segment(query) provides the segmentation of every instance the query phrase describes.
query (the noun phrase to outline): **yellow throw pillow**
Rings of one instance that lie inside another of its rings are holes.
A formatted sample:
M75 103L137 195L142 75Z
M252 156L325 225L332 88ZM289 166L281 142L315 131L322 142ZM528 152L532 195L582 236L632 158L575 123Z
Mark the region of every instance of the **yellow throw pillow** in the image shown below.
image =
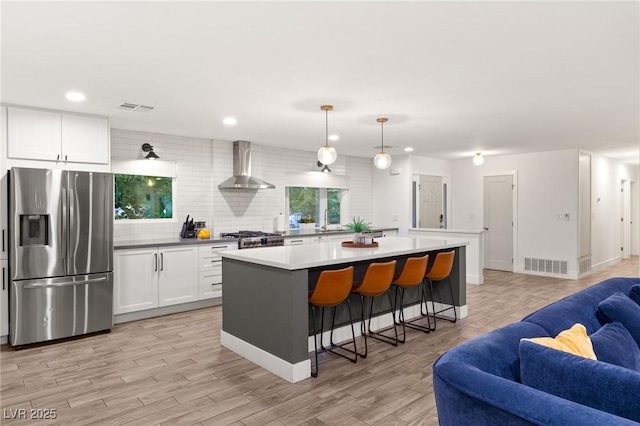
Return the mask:
M555 339L550 337L545 337L525 339L541 345L559 350L586 358L590 359L597 360L596 356L594 352L590 337L588 336L584 325L576 323L570 329L560 332Z

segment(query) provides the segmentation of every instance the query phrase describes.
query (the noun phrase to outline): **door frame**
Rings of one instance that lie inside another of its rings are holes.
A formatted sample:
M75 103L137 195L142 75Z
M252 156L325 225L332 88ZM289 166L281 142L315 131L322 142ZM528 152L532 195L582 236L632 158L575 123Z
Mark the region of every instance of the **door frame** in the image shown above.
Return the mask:
M513 188L512 195L512 219L513 223L512 232L512 256L513 260L512 265L512 272L520 272L524 270L524 265L519 264L518 249L518 192L518 171L515 170L501 172L497 171L488 172L482 174L482 223L483 229L486 222L484 217L485 207L484 202L485 198L484 187L484 178L489 177L511 175ZM484 254L484 236L483 239L483 245L482 250ZM484 269L484 255L482 268Z
M412 228L416 228L418 229L420 213L419 198L419 189L418 187L421 176L428 176L439 177L442 179L443 201L443 208L445 229L447 229L450 223L452 210L451 201L451 180L450 176L446 176L436 173L414 173L412 176L412 200L411 204L412 214L412 218L411 222ZM434 230L438 228L430 228Z

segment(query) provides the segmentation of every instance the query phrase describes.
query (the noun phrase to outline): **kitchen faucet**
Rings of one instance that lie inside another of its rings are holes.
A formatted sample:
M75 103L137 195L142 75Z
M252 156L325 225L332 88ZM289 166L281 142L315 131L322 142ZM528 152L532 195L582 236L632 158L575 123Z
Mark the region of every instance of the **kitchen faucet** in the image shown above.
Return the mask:
M324 210L324 224L321 228L321 229L326 230L328 229L328 208Z

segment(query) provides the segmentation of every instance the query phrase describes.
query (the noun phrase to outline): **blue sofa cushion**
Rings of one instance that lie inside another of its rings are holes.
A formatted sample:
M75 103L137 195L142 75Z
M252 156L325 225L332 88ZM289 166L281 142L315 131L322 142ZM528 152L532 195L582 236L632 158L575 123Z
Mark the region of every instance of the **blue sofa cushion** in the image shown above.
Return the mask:
M588 359L539 345L530 341L522 340L519 345L521 378L523 384L568 400L629 419L640 422L640 373L632 370L607 363Z
M636 285L635 285L630 289L629 296L630 298L639 305L640 305L640 284Z
M616 292L607 298L601 301L598 305L597 312L599 317L603 323L620 322L630 333L640 347L640 306L624 294L620 292Z
M546 330L549 335L555 336L562 331L570 328L573 324L578 323L584 324L589 335L600 329L603 323L599 319L596 313L598 304L603 300L616 292L622 292L627 295L631 287L640 283L640 278L612 278L601 282L549 305L525 317L523 321L537 324Z
M623 325L618 322L614 322L605 325L590 336L591 341L593 348L598 360L640 372L640 349L629 332Z

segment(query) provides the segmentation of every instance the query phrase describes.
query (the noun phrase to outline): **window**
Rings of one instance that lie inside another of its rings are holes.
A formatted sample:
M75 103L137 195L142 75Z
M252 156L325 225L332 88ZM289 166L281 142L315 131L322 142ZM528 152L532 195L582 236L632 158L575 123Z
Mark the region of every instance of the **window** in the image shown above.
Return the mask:
M114 216L116 220L129 219L173 219L173 179L169 177L147 176L123 174L115 174L115 207Z
M289 224L290 229L299 229L301 220L306 219L317 224L317 226L325 226L325 213L327 220L326 225L339 225L341 222L343 204L342 200L345 190L333 188L299 187L288 187L288 202Z

